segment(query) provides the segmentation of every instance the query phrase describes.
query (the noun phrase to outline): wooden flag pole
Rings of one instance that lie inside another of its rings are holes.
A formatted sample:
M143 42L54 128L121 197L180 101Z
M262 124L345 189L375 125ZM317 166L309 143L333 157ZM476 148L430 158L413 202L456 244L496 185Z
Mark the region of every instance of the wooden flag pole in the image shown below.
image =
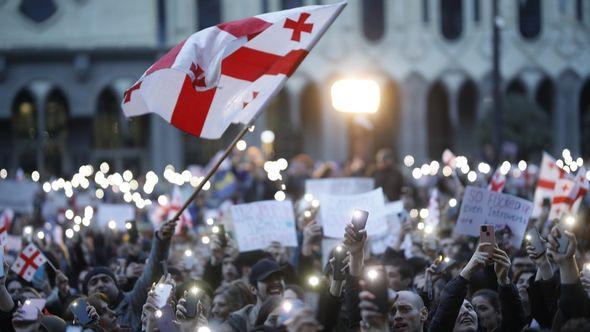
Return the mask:
M207 173L202 181L201 180L194 192L192 194L185 202L181 208L177 212L174 216L172 220L174 221L178 220L180 216L183 212L190 204L201 191L204 186L215 173L222 163L229 155L239 140L241 140L250 129L253 125L252 123L256 120L256 116L250 124L244 126L240 132L226 148L223 154L211 169Z

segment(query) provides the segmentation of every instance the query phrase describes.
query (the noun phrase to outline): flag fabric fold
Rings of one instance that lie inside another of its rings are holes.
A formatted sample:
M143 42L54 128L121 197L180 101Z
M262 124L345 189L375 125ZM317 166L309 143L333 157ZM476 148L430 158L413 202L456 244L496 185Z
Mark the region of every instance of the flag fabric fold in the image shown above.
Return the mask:
M498 167L495 171L492 177L488 186L488 190L501 193L506 183L506 175L501 172L501 167Z
M231 123L250 123L274 95L278 92L346 5L343 1L337 4L303 7L263 14L237 21L224 23L199 31L177 45L150 67L134 85L126 91L121 105L126 116L136 116L154 112L176 127L192 135L210 139L219 138Z
M47 262L47 258L44 255L35 245L31 243L24 248L15 261L10 269L26 281L31 282L35 274L40 267Z

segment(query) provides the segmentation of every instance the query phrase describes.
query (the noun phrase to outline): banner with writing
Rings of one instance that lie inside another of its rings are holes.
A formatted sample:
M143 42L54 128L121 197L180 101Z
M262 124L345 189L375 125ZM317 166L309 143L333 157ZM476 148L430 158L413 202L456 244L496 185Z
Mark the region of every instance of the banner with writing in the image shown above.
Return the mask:
M292 201L272 201L263 201L247 204L242 204L231 206L231 212L236 238L240 252L243 252L266 248L273 242L279 242L282 246L291 247L297 247L297 241Z
M454 230L455 234L474 236L480 236L480 226L484 224L491 224L495 225L497 242L503 241L508 242L516 248L520 248L533 207L533 203L524 199L509 195L490 191L486 189L469 186L466 189L461 206L460 213Z
M368 211L369 215L366 226L367 234L371 236L383 234L387 231L388 227L384 217L385 201L382 189L380 188L361 194L340 196L332 195L323 195L320 202L319 217L319 223L323 226L324 236L340 239L344 237L344 229L347 223L350 222L354 210L357 209Z

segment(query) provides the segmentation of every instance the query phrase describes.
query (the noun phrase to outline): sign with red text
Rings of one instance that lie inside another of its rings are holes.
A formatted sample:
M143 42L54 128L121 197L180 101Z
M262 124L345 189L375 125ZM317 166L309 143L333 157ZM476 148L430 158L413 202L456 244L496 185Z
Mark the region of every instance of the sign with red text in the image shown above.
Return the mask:
M520 248L533 207L533 203L524 199L510 195L492 191L482 188L467 186L461 206L460 213L454 230L455 234L473 236L480 236L480 226L484 224L491 224L495 225L497 242L507 242L516 248Z

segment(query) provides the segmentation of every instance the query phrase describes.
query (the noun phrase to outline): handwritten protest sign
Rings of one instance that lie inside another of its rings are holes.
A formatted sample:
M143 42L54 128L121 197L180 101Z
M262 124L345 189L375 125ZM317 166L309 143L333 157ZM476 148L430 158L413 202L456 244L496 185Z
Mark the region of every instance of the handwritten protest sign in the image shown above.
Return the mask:
M19 213L33 213L33 208L34 197L39 188L38 183L22 180L23 181L13 180L2 180L0 183L0 211L6 208L10 208Z
M502 237L515 247L520 248L527 225L533 209L533 203L529 201L510 195L490 191L486 189L468 186L465 192L459 216L454 231L456 234L473 236L479 236L480 232L480 225L485 224L491 224L495 225L496 231L502 232Z
M314 197L319 198L323 195L327 194L332 195L349 195L365 193L374 189L374 179L370 178L330 178L328 179L310 179L305 181L305 192L313 195Z
M372 191L360 194L340 196L332 195L322 195L319 213L319 220L323 228L324 236L335 238L343 238L345 225L351 221L351 217L354 209L360 209L370 212L366 226L368 236L379 235L387 231L387 224L384 219L384 214L385 202L382 189L379 188Z
M240 252L243 252L266 248L273 242L278 242L287 247L297 247L297 242L295 224L295 220L292 203L289 201L280 201L263 201L247 204L235 205L231 207L231 211L235 232L236 238Z
M401 229L401 222L398 213L400 213L404 210L402 200L386 203L383 213L388 230L384 233L380 235L371 237L369 242L371 253L378 255L383 253L389 247L393 247L397 244L399 233Z
M114 220L116 223L116 228L120 230L126 230L125 225L126 221L130 220L135 218L135 210L133 206L128 204L99 204L97 208L96 221L98 226L102 229L108 227L109 221Z

